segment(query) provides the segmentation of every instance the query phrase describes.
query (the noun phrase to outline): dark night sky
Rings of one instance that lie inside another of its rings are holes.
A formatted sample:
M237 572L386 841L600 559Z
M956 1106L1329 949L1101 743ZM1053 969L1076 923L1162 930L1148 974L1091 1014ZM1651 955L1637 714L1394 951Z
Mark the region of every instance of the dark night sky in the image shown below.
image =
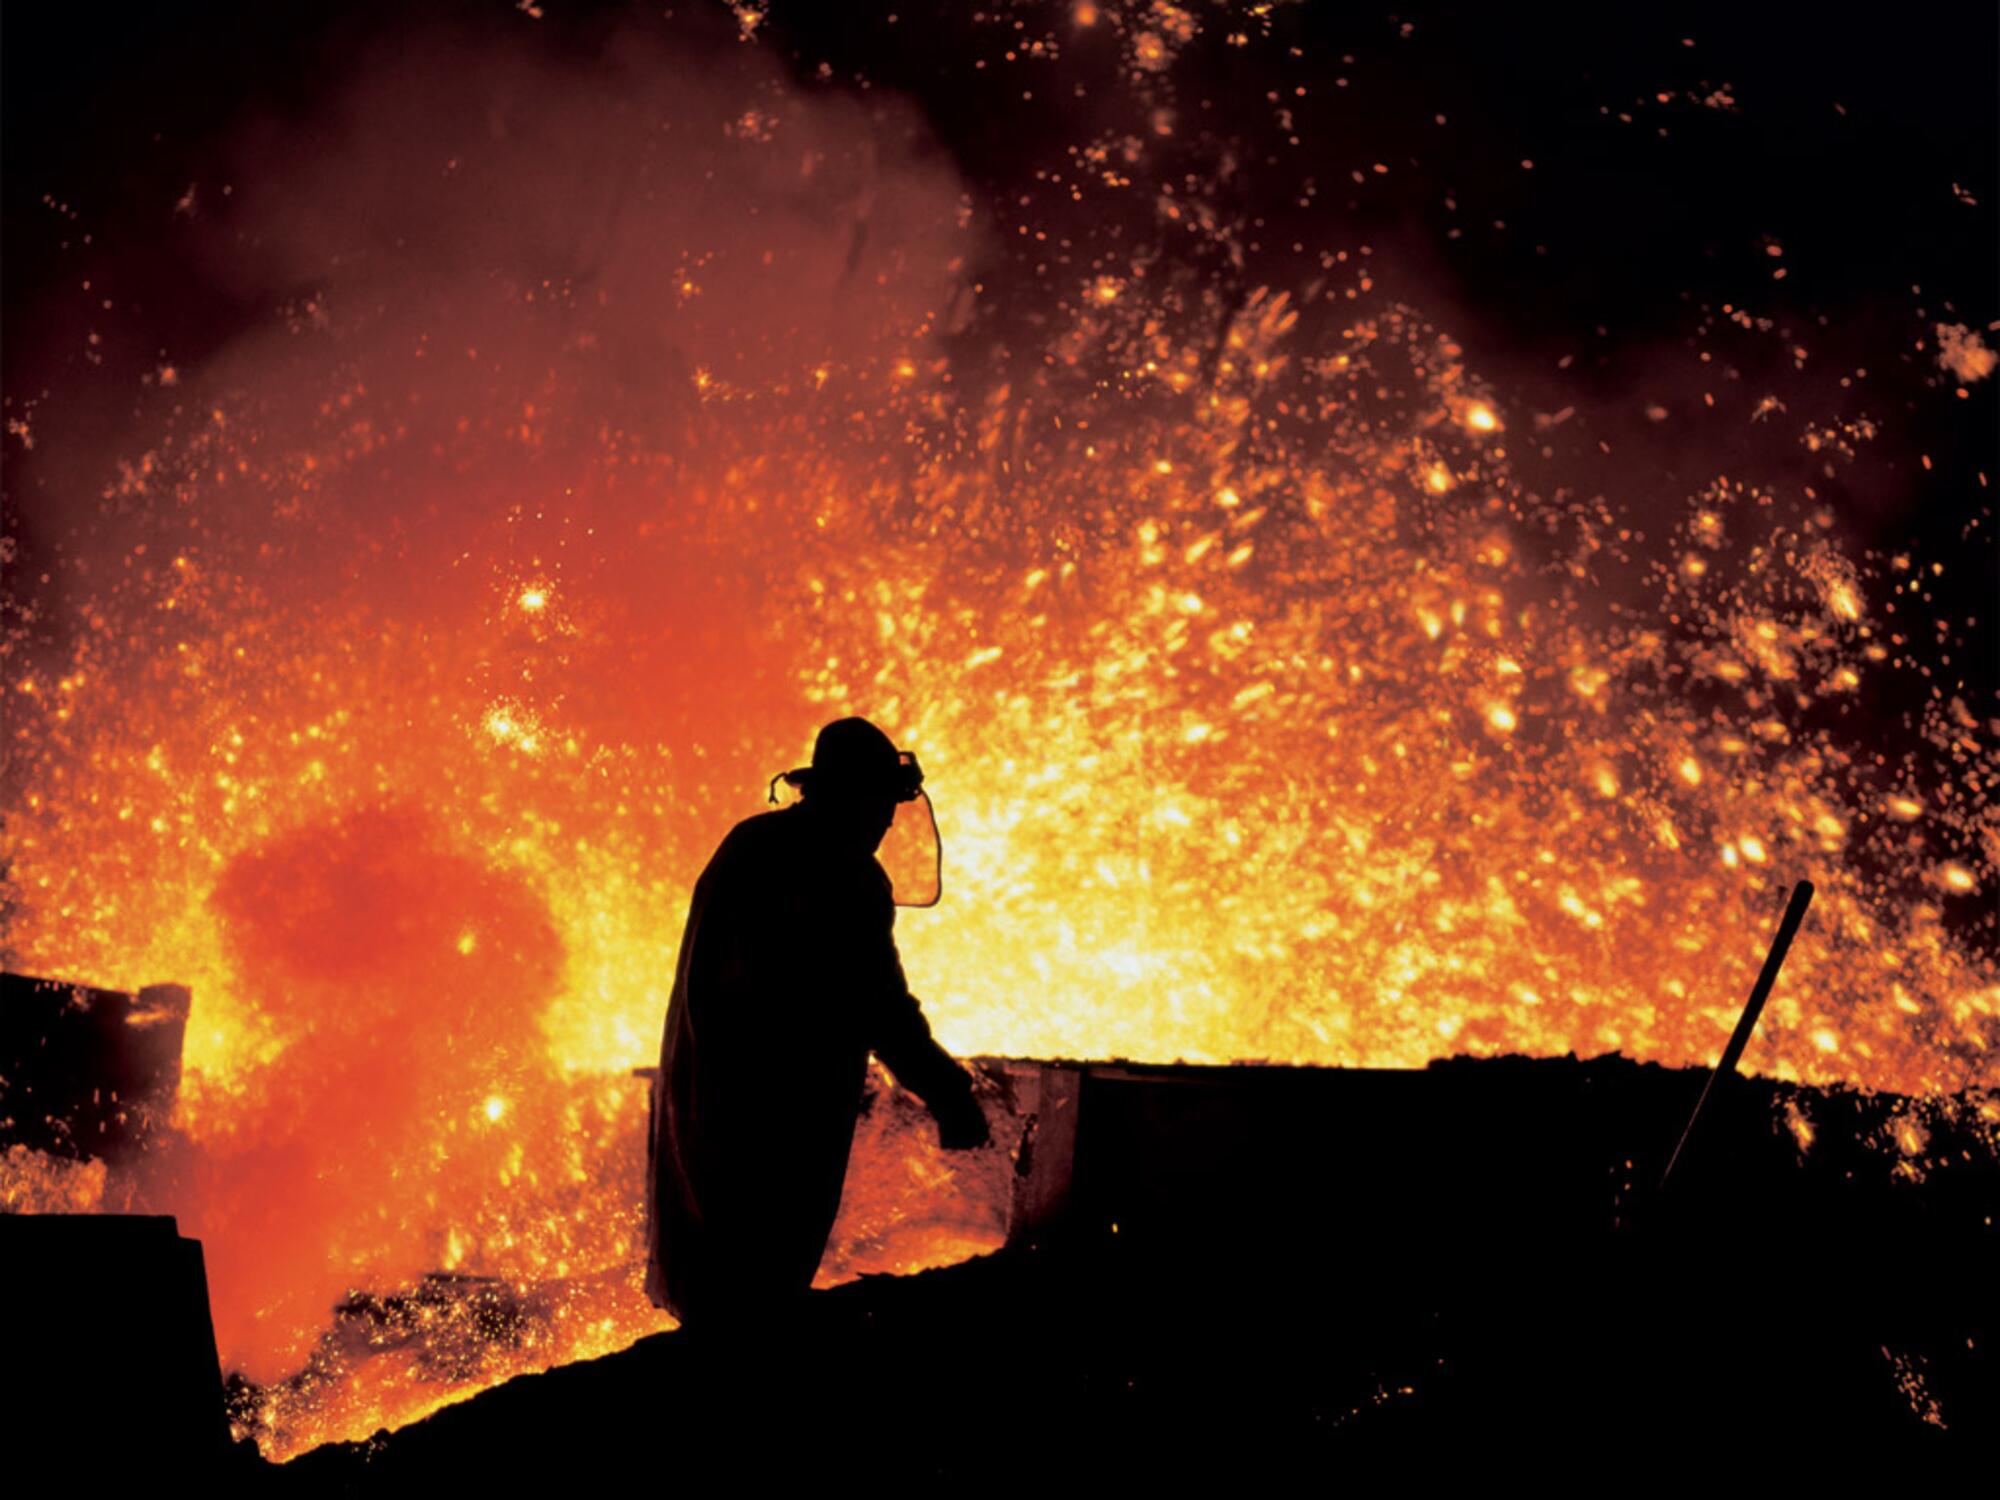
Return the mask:
M1461 338L1471 367L1524 407L1580 410L1576 431L1617 439L1610 459L1579 441L1559 479L1645 503L1644 485L1683 495L1735 460L1730 434L1638 420L1656 385L1689 390L1701 309L1734 301L1810 334L1811 369L1778 371L1792 396L1869 412L1895 430L1863 483L1835 496L1856 536L1881 547L1962 548L1980 471L1993 471L1997 380L1958 400L1918 384L1928 358L1908 351L1939 320L1984 327L2000 315L1996 104L2000 11L1945 3L1860 12L1703 2L1660 7L1427 4L1279 7L1269 42L1237 50L1213 23L1180 60L1188 167L1199 171L1216 139L1238 143L1243 164L1233 189L1255 245L1243 279L1295 285L1307 272L1289 246L1372 246L1376 281ZM707 45L733 45L734 20L720 7L585 6L549 0L537 22L498 0L460 3L9 7L4 30L5 392L15 401L47 392L36 423L55 442L113 444L125 419L119 349L88 367L75 331L105 298L116 302L131 361L192 361L270 312L205 274L169 233L172 205L190 182L214 182L217 144L251 118L304 117L384 38L440 47L453 32L523 34L534 45L587 57L615 27L676 28ZM1079 32L1066 5L928 9L778 4L759 35L811 86L897 89L914 97L988 211L1003 219L1060 142L1082 140L1112 122L1121 106L1118 43L1106 25ZM1738 366L1747 393L1777 352L1772 339L1727 345L1728 329L1699 346ZM1063 37L1061 58L1004 60L1008 47L1037 34ZM1033 296L1034 268L1006 249L1001 295ZM1990 593L1989 563L1955 581L1969 608ZM1875 385L1842 395L1835 382L1871 364ZM11 490L37 478L10 442ZM1059 229L1063 204L1036 199L1031 211ZM1275 122L1274 94L1292 112L1295 147ZM1319 187L1310 210L1293 202L1304 177ZM1702 106L1722 90L1734 108Z
M1275 29L1303 52L1281 77L1221 65L1207 71L1215 118L1250 130L1267 115L1263 90L1313 85L1300 122L1326 142L1326 180L1380 160L1396 170L1368 185L1348 220L1366 236L1428 240L1451 293L1507 344L1549 344L1609 321L1626 338L1671 328L1680 292L1727 291L1766 235L1798 244L1816 258L1795 298L1830 308L1925 280L1991 304L1994 295L1996 139L2000 12L1971 5L1900 6L1865 25L1839 24L1822 8L1700 3L1664 7L1415 5L1281 9ZM588 50L612 23L659 16L657 7L551 4L538 24L500 3L261 5L226 1L156 10L81 5L10 8L4 28L7 312L18 317L60 275L41 198L50 192L86 211L98 234L125 232L202 170L215 136L250 113L304 111L371 40L446 18L475 31L536 30L544 46ZM1045 155L1049 139L1081 134L1043 98L1019 99L1038 79L1091 73L1093 37L1058 61L972 69L1012 39L1006 26L916 18L885 22L896 6L777 6L765 42L796 55L802 76L829 62L836 83L856 77L914 94L969 176L1000 189ZM1659 105L1653 95L1728 88L1740 104L1733 114ZM1019 15L1060 20L1066 6L1025 6ZM1982 198L1976 209L1953 200L1953 181ZM1481 228L1452 244L1441 238L1452 223ZM1600 108L1637 113L1632 125L1606 118Z

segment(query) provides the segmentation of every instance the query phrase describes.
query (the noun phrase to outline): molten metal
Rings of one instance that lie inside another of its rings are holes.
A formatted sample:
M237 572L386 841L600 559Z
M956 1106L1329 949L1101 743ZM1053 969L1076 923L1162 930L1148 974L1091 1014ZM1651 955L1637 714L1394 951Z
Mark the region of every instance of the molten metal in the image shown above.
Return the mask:
M12 749L4 849L12 966L129 987L166 977L193 986L176 1143L149 1155L140 1198L207 1244L223 1364L252 1380L237 1413L273 1457L402 1421L512 1374L621 1347L662 1326L637 1285L643 1099L689 885L703 855L827 718L861 711L920 753L937 796L951 898L900 923L904 961L943 1042L957 1054L1414 1066L1444 1055L1610 1053L1685 1067L1717 1056L1789 878L1810 874L1821 899L1744 1063L1758 1075L1907 1093L1913 1171L1925 1167L1922 1115L1965 1097L1995 1131L2000 977L1958 917L1994 892L1991 725L1946 693L1903 759L1858 742L1841 707L1912 659L1884 602L1928 561L1863 557L1813 493L1723 475L1636 535L1602 501L1526 492L1509 458L1538 421L1415 310L1382 298L1359 259L1247 295L1109 241L1020 329L978 323L957 183L911 148L908 120L786 90L754 59L676 91L626 82L677 126L673 148L570 79L458 165L519 69L493 60L356 114L351 154L245 189L272 251L327 288L208 370L179 369L81 531L69 580L83 624L58 654L13 645L4 689ZM940 1264L998 1244L1010 1187L1006 1160L954 1165L889 1094L868 1119L826 1278ZM1138 137L1085 143L1087 183L1143 172ZM1159 234L1227 236L1185 199L1162 197ZM394 227L408 258L349 242L355 222Z

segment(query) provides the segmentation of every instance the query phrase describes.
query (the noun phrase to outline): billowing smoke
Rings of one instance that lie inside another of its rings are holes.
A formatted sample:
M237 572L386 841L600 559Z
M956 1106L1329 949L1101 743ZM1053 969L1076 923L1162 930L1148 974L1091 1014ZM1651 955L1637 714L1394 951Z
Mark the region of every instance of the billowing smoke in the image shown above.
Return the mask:
M198 986L186 1123L196 1145L155 1164L149 1198L208 1241L224 1358L260 1381L295 1370L343 1293L462 1263L554 1271L545 1231L504 1206L510 1192L549 1200L594 1142L551 1062L543 1021L556 995L604 999L552 912L509 844L555 837L570 810L599 829L630 812L656 828L628 972L665 985L687 865L733 811L703 804L710 754L720 781L755 780L735 756L749 715L803 735L788 665L762 650L774 561L752 512L783 536L819 504L739 419L745 403L805 402L832 374L919 361L966 292L971 217L951 167L904 104L791 84L759 48L622 31L585 55L564 55L524 28L510 42L440 31L381 44L299 115L240 122L168 224L187 258L256 312L199 361L164 359L116 453L37 454L64 478L27 497L15 524L63 559L61 584L85 602L26 799L16 857L31 865L74 766L109 819L92 863L20 881L11 943L24 960L102 976L174 975ZM632 1249L623 1221L575 1225L597 1267ZM580 877L567 912L631 900ZM612 1065L647 1061L651 1043L620 1030ZM616 996L631 1013L662 1005L664 989Z
M286 115L236 126L166 218L176 253L245 311L199 355L149 354L135 419L95 444L61 443L38 409L19 418L42 481L19 517L45 612L10 661L10 960L109 984L192 984L183 1150L158 1157L143 1194L209 1242L224 1360L262 1382L307 1368L263 1410L272 1452L401 1418L500 1369L348 1379L339 1364L380 1304L326 1334L332 1304L434 1271L495 1279L534 1304L509 1368L584 1355L659 1326L634 1284L639 1128L685 895L705 853L827 717L865 711L923 756L945 842L945 904L899 928L911 980L957 1051L1415 1066L1444 1054L1615 1052L1676 1066L1714 1058L1791 879L1822 891L1745 1066L1798 1083L1890 1087L1943 1111L1992 1086L1999 1003L1982 901L1994 880L1991 724L1940 678L1902 743L1877 748L1876 686L1929 668L1897 609L1939 574L1923 557L1861 555L1820 487L1899 439L1794 373L1816 335L1708 314L1693 336L1753 340L1769 385L1728 387L1691 358L1616 419L1497 387L1408 298L1322 194L1331 152L1300 147L1300 94L1272 94L1259 150L1203 123L1215 94L1183 59L1236 69L1239 39L1167 6L1114 16L1075 52L1089 120L1034 145L1007 198L968 198L909 110L880 92L788 83L756 45L622 34L584 49L447 34L380 47ZM828 1266L916 1265L990 1242L1004 1172L945 1162L878 1110ZM1638 474L1623 431L1673 407L1676 472ZM1251 27L1239 41L1290 77L1284 37Z

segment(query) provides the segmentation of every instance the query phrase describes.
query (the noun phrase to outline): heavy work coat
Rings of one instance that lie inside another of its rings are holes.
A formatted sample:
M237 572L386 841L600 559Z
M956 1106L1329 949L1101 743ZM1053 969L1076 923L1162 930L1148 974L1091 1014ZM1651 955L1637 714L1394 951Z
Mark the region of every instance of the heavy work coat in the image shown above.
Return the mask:
M683 935L663 1040L649 1157L649 1296L684 1320L765 1313L810 1286L837 1211L871 1050L933 1109L970 1091L970 1078L938 1044L905 981L893 935L894 908L890 882L871 852L836 842L808 803L746 819L728 834L697 882Z

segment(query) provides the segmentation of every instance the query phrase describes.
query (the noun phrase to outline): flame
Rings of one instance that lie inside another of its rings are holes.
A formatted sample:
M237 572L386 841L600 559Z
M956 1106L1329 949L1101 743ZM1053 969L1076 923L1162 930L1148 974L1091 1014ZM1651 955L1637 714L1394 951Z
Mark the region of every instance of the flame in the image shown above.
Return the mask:
M1824 706L1894 670L1864 601L1888 594L1814 501L1720 480L1657 521L1641 597L1596 582L1601 520L1587 503L1529 493L1508 465L1501 412L1453 340L1353 276L1238 296L1135 257L1072 285L1033 359L983 359L939 337L964 260L942 231L910 256L946 287L838 325L831 355L805 331L823 299L808 255L773 312L754 293L760 225L688 273L617 287L636 305L481 285L439 311L414 293L377 342L261 350L267 382L174 376L186 404L120 470L94 520L121 566L77 572L87 624L55 659L13 644L5 694L18 748L5 837L10 953L21 966L124 987L167 978L194 986L178 1147L148 1165L143 1195L207 1241L222 1358L263 1389L238 1419L274 1457L409 1419L515 1372L607 1351L666 1325L637 1289L643 1066L654 1057L689 885L718 838L828 717L867 712L923 757L946 850L946 902L902 918L903 959L943 1042L959 1053L1415 1066L1445 1054L1608 1052L1679 1066L1714 1061L1791 879L1811 875L1822 893L1745 1063L1766 1077L1941 1097L1999 1086L2000 978L1951 913L1992 880L1960 768L1992 758L1986 728L1959 705L1904 764L1878 764ZM871 1113L824 1278L942 1263L998 1242L1005 1160L948 1160L902 1098ZM726 318L732 304L761 338L755 359L688 322L684 368L639 341L648 319ZM1162 74L1189 37L1182 12L1128 39L1135 74ZM328 1309L447 1271L364 1336ZM88 1173L26 1187L10 1158L8 1203L96 1201ZM411 358L438 326L528 357ZM715 147L777 160L804 109ZM481 1297L505 1303L509 1339L473 1339ZM1083 155L1136 172L1141 145L1102 141ZM825 285L866 246L830 244ZM1184 234L1196 205L1165 201L1161 222Z

